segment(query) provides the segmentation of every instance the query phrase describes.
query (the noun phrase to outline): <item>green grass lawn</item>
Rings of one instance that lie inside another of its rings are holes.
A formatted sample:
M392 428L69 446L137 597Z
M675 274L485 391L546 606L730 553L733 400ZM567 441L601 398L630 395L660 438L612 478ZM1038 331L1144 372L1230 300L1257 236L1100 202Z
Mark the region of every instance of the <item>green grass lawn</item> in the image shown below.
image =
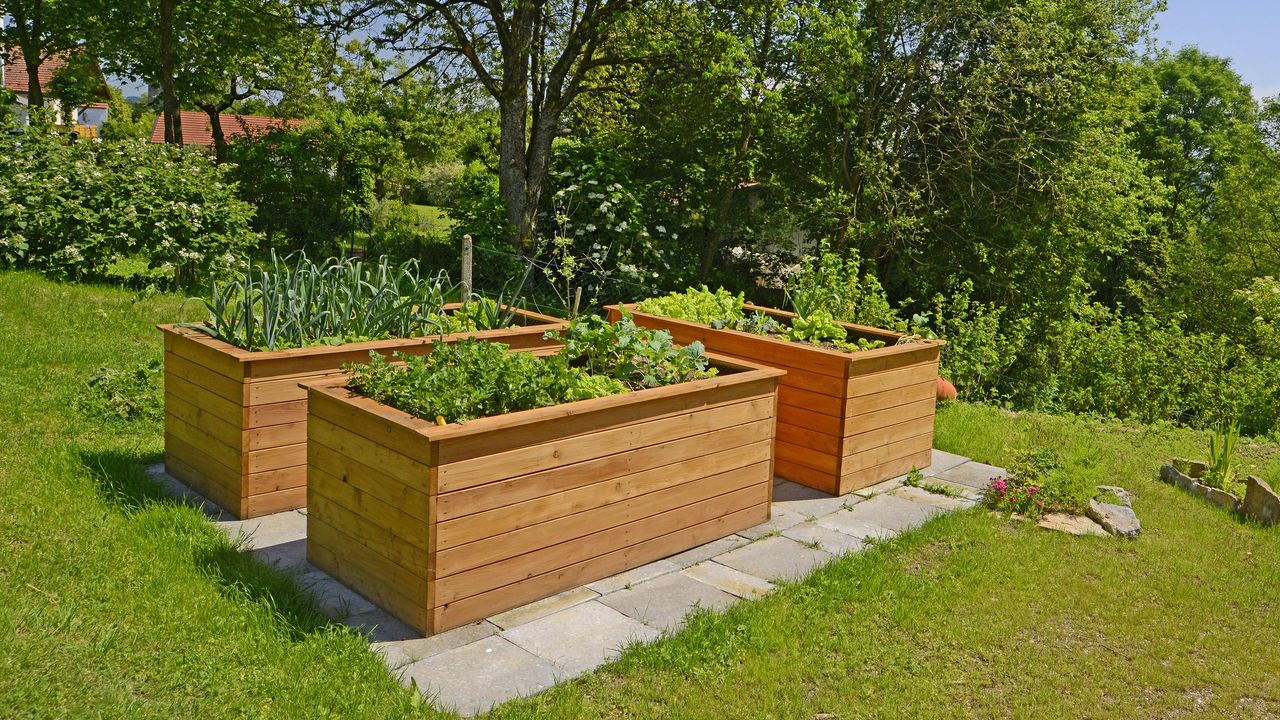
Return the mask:
M1256 528L1154 480L1159 463L1170 455L1203 456L1204 433L1169 428L1147 429L953 403L938 415L938 446L1000 465L1018 448L1049 444L1065 453L1073 470L1135 490L1145 535L1137 542L1058 536L976 510L939 519L920 531L830 565L808 580L722 614L699 615L684 634L630 651L618 662L590 676L495 710L500 718L811 718L825 712L840 717L1174 717L1199 711L1214 717L1269 717L1280 713L1280 531ZM139 299L125 290L52 283L29 274L0 273L0 438L0 711L1 717L438 717L397 684L363 642L322 617L289 580L241 555L197 512L156 495L139 468L161 457L161 428L156 421L107 422L80 407L89 375L100 365L128 369L160 356L160 337L153 324L197 317L198 306L171 295ZM1246 468L1277 478L1280 447L1243 442Z
M418 214L420 222L425 229L431 232L445 234L451 231L456 222L449 217L447 209L435 206L410 204Z

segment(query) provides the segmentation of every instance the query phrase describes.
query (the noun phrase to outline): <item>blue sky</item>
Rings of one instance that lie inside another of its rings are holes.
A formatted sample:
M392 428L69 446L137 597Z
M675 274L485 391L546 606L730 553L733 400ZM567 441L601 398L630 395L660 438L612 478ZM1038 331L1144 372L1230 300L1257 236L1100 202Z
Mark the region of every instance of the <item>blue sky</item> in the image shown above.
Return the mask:
M1234 69L1253 87L1256 98L1280 94L1280 23L1280 0L1168 0L1169 9L1156 18L1160 27L1156 34L1162 47L1178 48L1185 45L1195 45L1207 53L1232 58Z

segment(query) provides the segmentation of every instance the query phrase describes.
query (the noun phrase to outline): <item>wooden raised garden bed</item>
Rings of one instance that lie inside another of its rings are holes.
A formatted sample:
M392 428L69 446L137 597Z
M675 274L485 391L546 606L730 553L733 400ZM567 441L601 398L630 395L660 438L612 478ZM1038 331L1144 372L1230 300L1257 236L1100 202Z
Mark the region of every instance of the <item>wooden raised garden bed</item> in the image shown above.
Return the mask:
M400 338L332 346L313 346L274 351L247 351L189 328L161 325L165 346L165 460L167 472L242 519L304 507L306 503L307 394L297 383L304 380L340 375L343 364L367 360L371 351L382 353L428 354L439 337ZM548 345L541 337L546 330L564 328L566 321L533 312L519 311L517 325L506 329L444 335L445 343L466 337L500 341L518 349Z
M930 464L936 400L937 370L942 341L897 343L903 335L892 331L844 323L852 339L882 340L886 346L872 350L845 352L729 329L714 329L706 325L636 311L635 305L624 305L639 326L669 331L679 345L700 341L708 350L787 371L779 383L775 470L783 478L833 494L845 494ZM792 313L748 304L743 309L749 314L760 310L784 323L795 317ZM620 317L619 306L608 307L611 321Z
M683 551L766 521L770 514L774 420L778 371L712 357L722 373L713 378L439 426L354 393L334 380L309 383L307 551L309 560L425 634L434 634Z

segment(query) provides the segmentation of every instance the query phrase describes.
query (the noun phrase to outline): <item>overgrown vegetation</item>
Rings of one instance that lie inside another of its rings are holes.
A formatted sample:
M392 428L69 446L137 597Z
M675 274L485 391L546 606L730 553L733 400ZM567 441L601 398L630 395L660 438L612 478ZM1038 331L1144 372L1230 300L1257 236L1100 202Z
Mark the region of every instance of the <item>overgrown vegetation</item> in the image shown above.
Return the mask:
M1017 513L1034 519L1051 512L1084 513L1095 490L1088 478L1068 470L1061 455L1056 450L1042 449L1022 450L1014 455L1007 468L1009 472L1006 476L992 478L984 494L984 502L988 508L1007 513Z
M593 315L573 321L564 333L550 332L547 337L563 340L564 348L554 355L542 357L523 352L514 352L501 343L467 340L448 345L438 345L429 356L395 356L405 367L401 368L373 352L369 363L349 366L351 388L367 396L421 418L442 424L549 406L640 389L674 384L714 375L700 344L676 348L667 332L639 328L627 317L613 324Z

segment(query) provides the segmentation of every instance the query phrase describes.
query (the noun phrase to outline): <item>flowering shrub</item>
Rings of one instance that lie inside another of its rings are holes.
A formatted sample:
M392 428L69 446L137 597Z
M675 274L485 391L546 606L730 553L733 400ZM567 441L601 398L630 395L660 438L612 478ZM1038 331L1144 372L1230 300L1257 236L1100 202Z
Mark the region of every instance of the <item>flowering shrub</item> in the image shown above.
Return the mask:
M984 496L985 507L1002 512L1023 514L1034 519L1048 512L1082 512L1087 506L1094 484L1088 478L1066 471L1060 456L1051 449L1020 452L1010 465L1008 476L991 478Z
M230 268L258 239L248 228L253 208L235 197L235 186L225 180L225 171L194 151L130 141L110 142L70 142L34 131L18 136L0 138L0 263L37 269L57 277L100 277L115 261L132 256L144 258L152 269L184 286L203 279L211 269Z

